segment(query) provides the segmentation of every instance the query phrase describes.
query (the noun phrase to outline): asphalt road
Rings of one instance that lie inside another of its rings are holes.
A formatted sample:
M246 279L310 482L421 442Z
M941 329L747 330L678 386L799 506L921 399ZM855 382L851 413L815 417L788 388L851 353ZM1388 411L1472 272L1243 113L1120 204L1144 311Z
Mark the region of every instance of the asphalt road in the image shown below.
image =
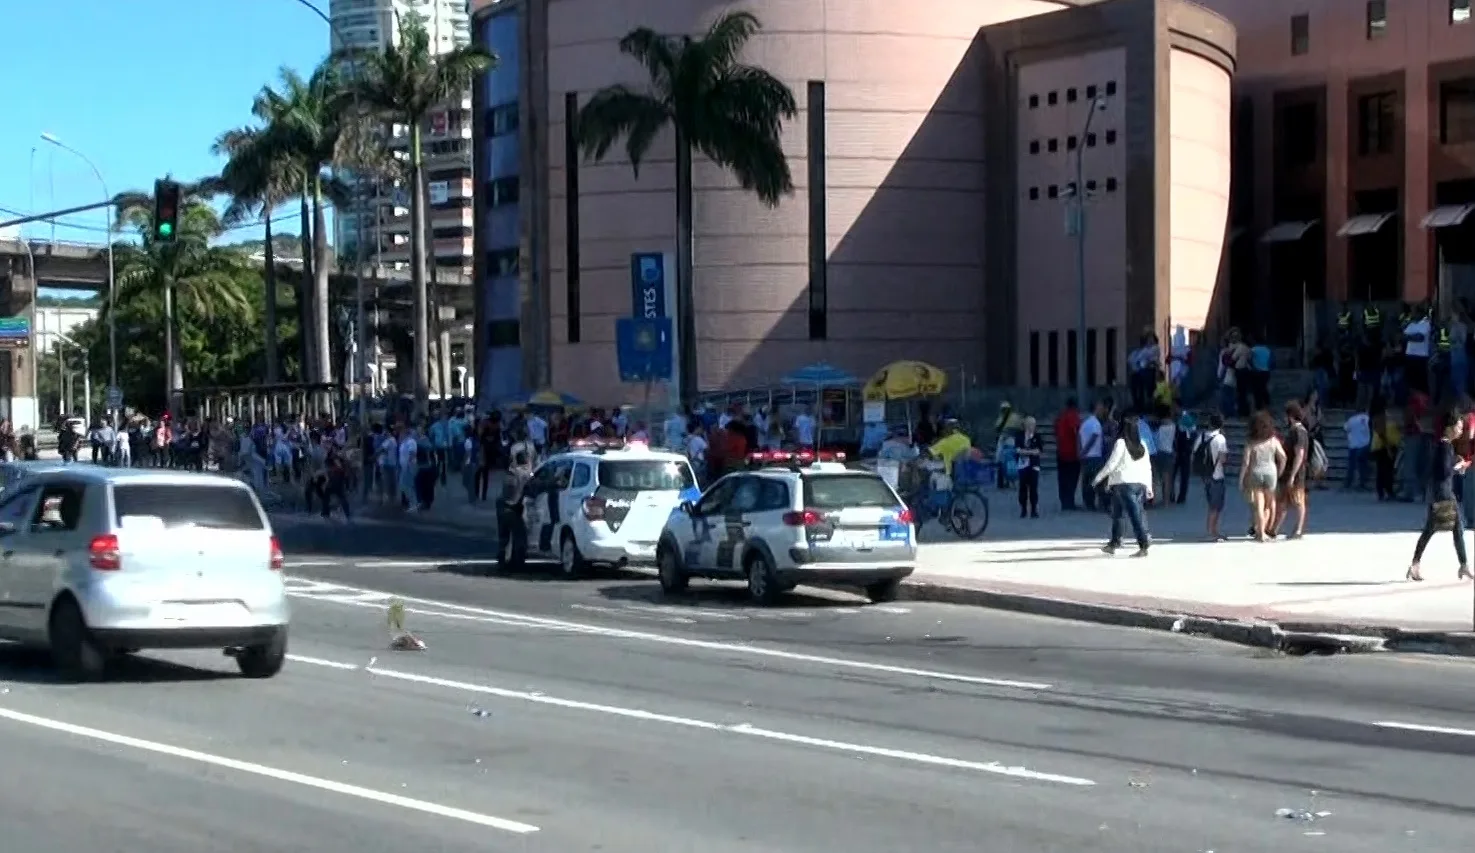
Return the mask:
M637 574L571 582L465 574L477 544L365 525L352 528L282 525L294 595L293 662L273 681L245 682L218 653L173 653L135 657L107 684L59 686L38 654L0 648L0 740L10 761L0 794L6 853L313 849L322 853L419 850L804 853L925 851L1180 853L1184 851L1466 851L1475 812L1475 669L1458 662L1412 662L1397 658L1281 658L1208 641L930 605L867 608L845 595L811 595L766 612L745 607L735 594L704 586L675 603L642 592L655 582ZM427 642L426 652L389 652L384 610L394 593L407 603L407 625ZM1313 821L1276 816L1277 809L1327 814Z

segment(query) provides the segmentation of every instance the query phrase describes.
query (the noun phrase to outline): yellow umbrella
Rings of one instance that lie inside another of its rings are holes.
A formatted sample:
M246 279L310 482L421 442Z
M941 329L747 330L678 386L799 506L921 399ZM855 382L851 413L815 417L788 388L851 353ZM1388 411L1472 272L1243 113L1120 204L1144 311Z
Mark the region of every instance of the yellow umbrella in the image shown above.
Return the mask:
M947 380L945 372L935 366L919 361L899 361L890 364L878 371L865 385L863 391L864 399L869 402L906 399L911 397L936 396L944 390Z

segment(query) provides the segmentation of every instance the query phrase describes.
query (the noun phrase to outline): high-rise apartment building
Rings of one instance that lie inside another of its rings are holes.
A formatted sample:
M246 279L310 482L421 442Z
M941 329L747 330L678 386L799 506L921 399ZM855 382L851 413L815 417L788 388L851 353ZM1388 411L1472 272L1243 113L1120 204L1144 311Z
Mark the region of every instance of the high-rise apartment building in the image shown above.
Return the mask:
M432 113L421 137L430 206L429 221L435 268L461 273L470 271L472 258L471 101L468 93ZM333 24L332 47L376 48L391 44L397 37L399 17L415 13L424 21L432 47L440 53L470 43L470 26L466 0L331 0L329 14ZM362 200L350 209L337 211L335 244L342 258L357 258L360 232L364 240L363 253L367 262L391 268L407 268L410 260L410 225L408 188L399 184L381 185L366 181L353 182ZM387 142L392 149L407 150L409 135L405 126L386 127Z

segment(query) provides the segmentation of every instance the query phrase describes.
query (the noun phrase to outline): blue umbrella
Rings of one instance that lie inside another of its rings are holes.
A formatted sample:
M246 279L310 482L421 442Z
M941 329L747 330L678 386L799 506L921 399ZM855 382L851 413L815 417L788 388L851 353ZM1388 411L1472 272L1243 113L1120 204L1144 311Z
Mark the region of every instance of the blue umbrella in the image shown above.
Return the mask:
M824 362L820 362L799 369L783 377L781 382L786 385L841 386L860 385L860 379L834 366Z
M504 401L503 405L514 408L571 409L578 409L583 407L584 403L571 395L549 389L540 390L516 395Z

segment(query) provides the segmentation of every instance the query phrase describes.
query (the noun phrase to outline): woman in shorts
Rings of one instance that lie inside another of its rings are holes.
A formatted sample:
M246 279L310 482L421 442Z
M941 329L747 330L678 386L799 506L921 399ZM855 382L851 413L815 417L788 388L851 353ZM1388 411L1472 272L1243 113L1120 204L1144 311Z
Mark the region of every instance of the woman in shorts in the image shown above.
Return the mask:
M1259 411L1251 421L1248 440L1244 451L1239 480L1239 485L1251 508L1252 529L1255 540L1265 542L1271 523L1279 476L1285 465L1285 451L1276 435L1273 419L1267 411Z

